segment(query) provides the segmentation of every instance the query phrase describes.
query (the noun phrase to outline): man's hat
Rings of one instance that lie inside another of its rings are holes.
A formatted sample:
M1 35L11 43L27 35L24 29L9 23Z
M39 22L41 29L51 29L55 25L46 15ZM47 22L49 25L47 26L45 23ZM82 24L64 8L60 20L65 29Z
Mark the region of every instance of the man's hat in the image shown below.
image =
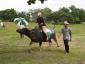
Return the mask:
M43 14L40 12L38 12L38 16L41 16Z
M69 24L68 21L63 21L65 22L63 23L68 25Z

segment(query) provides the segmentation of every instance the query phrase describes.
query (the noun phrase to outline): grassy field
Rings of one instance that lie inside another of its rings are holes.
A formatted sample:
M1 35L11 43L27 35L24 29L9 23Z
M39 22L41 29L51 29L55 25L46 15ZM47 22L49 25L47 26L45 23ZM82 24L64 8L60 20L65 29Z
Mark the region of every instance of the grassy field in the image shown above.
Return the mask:
M70 52L69 54L65 54L64 52L64 48L62 40L61 42L59 42L60 47L58 48L54 42L52 44L51 48L48 48L48 44L44 42L42 48L41 52L40 50L39 52L38 44L33 44L31 52L29 52L29 41L30 43L29 37L28 39L25 35L25 37L21 39L20 40L19 35L20 34L16 33L17 26L13 23L6 22L6 24L5 22L6 27L5 29L1 29L0 27L0 64L85 64L85 24L81 24L71 25L69 26L73 29L72 30L73 35L72 42L68 43L70 44ZM62 27L62 25L56 25L56 32L58 32L59 33ZM34 23L29 23L29 24L28 28L32 29L35 25ZM51 26L51 24L48 25ZM46 44L47 46L44 45Z

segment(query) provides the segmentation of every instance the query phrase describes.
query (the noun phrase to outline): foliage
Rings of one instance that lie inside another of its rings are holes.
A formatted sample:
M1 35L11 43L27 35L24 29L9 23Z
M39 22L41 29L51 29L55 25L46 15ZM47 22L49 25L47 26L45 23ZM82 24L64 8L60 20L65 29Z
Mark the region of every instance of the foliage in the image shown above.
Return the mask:
M4 20L8 20L12 22L14 19L14 18L18 17L22 17L28 20L29 20L29 14L27 14L24 12L17 12L16 10L12 9L5 9L7 10L0 11L0 19Z
M77 8L76 7L72 5L73 6L68 7L70 8L64 8L66 7L61 8L57 11L52 11L52 10L48 8L40 9L36 9L31 11L32 15L32 16L36 16L33 18L37 18L37 14L40 10L41 11L46 22L49 21L47 22L53 21L57 23L57 24L64 23L62 22L66 20L71 23L75 23L79 24L85 21L85 10Z
M29 20L29 14L24 12L20 12L16 15L19 17L25 18L28 22Z
M36 2L36 0L29 0L27 1L28 5L35 4ZM44 1L47 1L45 0L39 0L43 5Z
M77 24L75 23L79 24L83 22L85 22L85 10L83 9L77 8L73 5L68 8L64 8L66 7L60 8L60 9L56 11L52 11L52 10L48 8L40 9L33 9L35 10L31 9L27 12L22 11L24 12L17 12L16 10L12 9L8 9L0 11L0 19L14 21L12 20L16 17L22 17L29 21L31 15L31 17L32 21L36 21L37 15L38 12L42 12L42 16L44 17L45 22L49 22L53 21L58 24L62 24L64 20L65 21L66 19L69 23L73 23Z
M13 9L5 9L7 10L0 11L0 14L1 12L0 18L4 20L8 20L13 21L14 18L17 17L17 14L15 10Z

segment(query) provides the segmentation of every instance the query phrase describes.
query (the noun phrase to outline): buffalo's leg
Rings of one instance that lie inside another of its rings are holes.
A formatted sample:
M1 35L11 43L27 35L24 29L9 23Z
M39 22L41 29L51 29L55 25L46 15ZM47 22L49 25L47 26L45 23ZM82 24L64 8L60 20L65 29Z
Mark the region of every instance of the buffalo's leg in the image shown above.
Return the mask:
M33 42L31 40L29 44L29 48L31 51L31 46Z
M39 42L39 49L41 52L41 48L42 42Z
M23 38L24 36L24 35L20 33L20 38Z
M53 39L56 43L58 48L59 46L58 41L55 34L53 35Z
M29 46L31 46L33 42L31 41L30 40Z
M47 41L49 42L49 47L51 47L52 43L51 38Z

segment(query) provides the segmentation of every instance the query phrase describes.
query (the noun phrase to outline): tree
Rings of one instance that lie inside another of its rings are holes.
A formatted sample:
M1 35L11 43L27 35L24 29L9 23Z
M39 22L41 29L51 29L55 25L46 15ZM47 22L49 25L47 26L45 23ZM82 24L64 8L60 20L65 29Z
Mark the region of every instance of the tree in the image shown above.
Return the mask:
M33 9L35 10L30 9L28 13L29 15L29 17L30 15L32 20L30 21L36 21L37 15L39 11L40 13L41 9Z
M3 19L3 16L4 12L2 11L0 11L0 19L4 20Z
M17 14L15 10L13 9L7 9L0 12L1 16L0 14L1 19L6 20L8 20L13 21L15 17L16 19L17 15Z
M76 7L72 5L73 6L69 7L71 11L71 14L73 23L83 23L81 22L85 21L85 10L77 8Z
M29 0L27 1L28 5L35 4L36 0ZM44 1L48 1L46 0L39 0L43 5Z
M58 11L53 14L56 14L56 18L55 18L58 23L63 23L63 21L68 20L69 21L70 16L69 9L64 7L62 8Z
M29 20L29 14L25 12L18 12L17 16L20 17L25 18L28 22Z
M41 9L41 11L45 20L46 21L52 20L48 17L51 15L52 11L52 10L48 8L43 8L45 9Z
M0 11L0 19L4 20L8 20L13 21L14 19L14 18L18 17L22 17L29 21L30 17L33 17L31 19L33 20L31 21L36 21L37 17L37 13L40 12L41 12L45 20L45 22L55 21L58 25L59 22L59 24L66 20L71 23L80 23L85 22L85 10L84 9L76 8L76 7L72 5L73 6L68 7L70 8L64 8L66 7L60 8L60 9L56 11L52 11L52 10L48 8L40 9L36 9L32 10L34 9L29 10L29 12L28 13L24 12L17 12L16 10L12 9L8 9Z
M41 12L43 17L44 17L44 20L46 21L51 18L48 18L48 17L52 12L52 10L48 8L43 8L45 9L37 9L31 10L27 13L30 13L32 15L32 19L36 21L37 16L38 12Z

